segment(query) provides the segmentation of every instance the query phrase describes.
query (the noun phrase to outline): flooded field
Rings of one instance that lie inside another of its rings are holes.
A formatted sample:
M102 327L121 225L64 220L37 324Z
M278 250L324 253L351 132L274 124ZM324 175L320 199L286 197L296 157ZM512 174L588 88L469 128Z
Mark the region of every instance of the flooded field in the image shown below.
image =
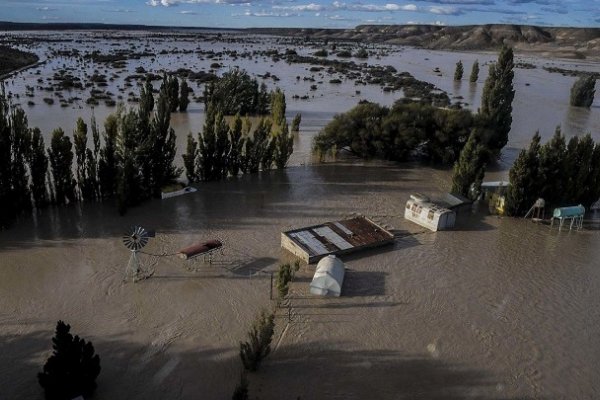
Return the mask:
M85 103L93 89L112 94L111 99L135 107L135 102L127 101L139 95L141 80L133 79L141 70L159 75L182 68L196 72L221 74L233 67L239 67L260 78L269 88L280 87L287 95L287 114L290 119L297 113L302 113L301 134L298 138L291 161L295 165L311 162L310 148L314 135L337 113L345 112L363 99L388 105L402 97L402 92L386 92L381 85L364 85L339 74L330 74L326 71L311 71L312 64L289 64L282 60L275 61L264 53L272 49L283 55L287 49L293 49L300 55L310 55L326 45L322 43L299 44L288 38L229 33L218 34L214 33L172 35L168 34L120 32L73 32L67 33L45 32L20 32L12 34L17 43L28 37L35 37L37 41L20 47L37 53L45 63L17 74L6 81L6 88L27 112L31 125L36 126L49 138L52 130L60 126L68 133L74 128L76 119L81 116L88 122L93 113L100 125L108 114L116 111L116 106L106 106L104 100L93 106ZM533 65L533 69L515 68L515 94L513 109L513 123L500 168L507 171L519 150L527 145L537 129L544 140L550 138L556 126L561 125L567 137L591 132L595 140L600 139L600 100L597 96L591 109L579 109L568 106L570 89L576 78L546 71L544 67L600 72L600 64L592 61L550 60L517 55L516 61ZM466 107L476 110L479 106L483 84L487 76L487 63L496 59L496 54L446 52L380 45L369 45L371 56L367 59L328 57L333 59L393 67L399 72L407 71L417 79L431 83L448 94L452 100L467 103ZM172 124L178 136L179 151L185 147L185 137L189 132L198 133L204 124L204 104L192 101L186 113L174 113ZM90 87L59 91L50 90L55 73L62 70L90 83ZM118 69L108 62L95 62L89 58L95 50L104 55L127 51L132 55ZM472 64L478 58L481 68L477 84L469 84L468 77ZM460 59L465 66L465 77L461 83L453 81L455 65ZM195 98L203 95L204 83L191 83ZM92 85L91 78L94 74L106 76L106 82ZM54 105L45 104L44 98L53 99ZM329 83L332 78L340 79L341 83ZM356 44L348 44L349 49L357 49Z
M251 398L438 399L592 399L600 397L600 316L596 311L600 305L600 229L558 233L547 226L478 212L459 215L457 230L429 234L402 217L407 196L417 191L434 197L450 187L450 172L417 165L352 161L314 165L309 154L311 139L336 113L346 111L361 98L390 104L402 94L383 92L380 86L357 86L350 81L330 85L326 74L315 92L300 77L311 75L308 65L275 63L269 58L201 60L193 53L129 59L124 72L107 86L117 96L126 76L142 65L147 71L174 70L187 63L188 68L208 71L213 62L243 67L253 74L272 73L282 80L266 83L286 90L289 117L300 111L304 117L290 168L200 185L196 193L161 201L149 201L118 218L114 204L89 204L51 209L0 234L0 399L43 398L35 377L50 353L52 331L58 318L67 320L74 332L92 341L102 360L95 399L161 399L230 398L240 375L239 346L257 310L272 304L269 298L270 272L291 256L280 249L280 232L363 213L399 236L394 245L345 258L348 270L340 299L309 298L307 289L314 267L303 266L292 288L288 308L278 309L273 351L258 373L249 374ZM592 109L575 111L568 106L569 89L575 78L547 72L541 66L600 71L599 64L526 59L539 68L516 70L513 125L508 150L493 177L504 176L517 149L524 146L538 127L546 139L560 123L568 136L590 131L600 141L600 104L597 98ZM82 42L54 42L34 48L48 63L13 76L6 87L28 112L30 124L40 126L46 135L59 126L70 132L78 115L89 119L93 109L84 103L89 89L69 94L84 99L62 107L43 103L48 94L36 89L34 97L28 99L26 85L52 76L56 68L71 64L81 74L107 68L46 54L50 49L129 47L128 41L76 32L65 36L83 37ZM439 52L390 47L385 55L367 62L393 65L477 107L487 68L483 68L477 85L452 82L455 63L462 58L467 74L475 57L483 64L495 55ZM122 282L129 253L120 240L125 228L136 223L157 231L141 259L156 275L138 284ZM246 43L199 42L140 36L139 40L159 53L162 48L290 47L260 36ZM165 256L193 242L219 237L225 244L225 253L210 267ZM198 132L203 123L203 104L192 102L188 112L172 116L181 147L188 131ZM93 108L99 122L116 109L101 104ZM294 94L316 96L307 100L293 100ZM297 50L307 54L316 50L308 47ZM193 85L197 96L203 90ZM439 66L442 77L432 70Z

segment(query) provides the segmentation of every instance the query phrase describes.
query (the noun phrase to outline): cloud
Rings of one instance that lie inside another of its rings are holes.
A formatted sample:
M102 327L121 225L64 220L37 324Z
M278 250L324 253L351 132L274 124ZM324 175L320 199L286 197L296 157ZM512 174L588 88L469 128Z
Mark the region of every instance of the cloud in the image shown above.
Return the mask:
M37 7L36 10L39 11L49 12L53 12L58 10L57 8L53 8L46 6L42 6L44 7Z
M314 3L310 3L310 4L299 5L289 6L280 6L276 5L271 8L281 10L286 10L300 12L308 12L323 11L327 8L323 5L318 4Z
M291 17L298 16L298 14L290 13L284 12L286 13L282 13L263 11L253 12L249 10L247 10L243 13L237 13L231 14L231 16L236 17L242 16L247 17L283 17L283 18L287 17Z
M377 4L350 4L342 3L338 1L334 1L332 4L333 8L339 10L357 11L372 12L380 12L407 11L418 11L418 7L413 4L400 5L395 3L389 3L381 5Z
M526 12L521 10L513 9L486 8L466 7L462 11L469 12L473 12L492 13L496 14L515 15L521 15L526 14Z
M464 11L455 7L433 6L432 6L428 8L429 12L434 14L443 15L454 15L454 16L463 14L465 12Z
M180 11L177 13L184 15L197 15L197 12L186 10L182 10L184 11Z

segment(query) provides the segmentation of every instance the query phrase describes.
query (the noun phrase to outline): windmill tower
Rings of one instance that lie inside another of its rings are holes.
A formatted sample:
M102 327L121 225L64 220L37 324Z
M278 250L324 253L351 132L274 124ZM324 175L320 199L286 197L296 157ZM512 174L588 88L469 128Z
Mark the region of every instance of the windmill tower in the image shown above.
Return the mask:
M125 279L131 278L133 282L148 277L145 272L141 267L138 252L148 243L150 235L145 229L140 226L133 226L122 238L125 246L130 250L131 254L126 268Z

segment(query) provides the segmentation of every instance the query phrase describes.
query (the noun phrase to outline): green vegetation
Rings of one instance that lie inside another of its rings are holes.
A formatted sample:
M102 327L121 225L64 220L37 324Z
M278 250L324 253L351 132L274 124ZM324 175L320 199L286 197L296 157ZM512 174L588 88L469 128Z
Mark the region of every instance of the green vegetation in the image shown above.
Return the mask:
M489 66L489 75L485 83L482 96L482 102L480 112L483 128L482 142L490 150L490 156L495 158L499 157L501 151L508 141L508 134L510 130L512 122L512 102L514 97L513 80L514 75L513 52L512 48L503 46L500 52L497 63Z
M258 316L248 333L248 340L245 342L240 342L240 358L245 369L249 371L256 371L259 367L262 360L267 357L271 350L270 345L273 337L274 329L274 314L263 310Z
M570 105L576 107L582 107L589 108L592 104L594 99L595 91L595 85L596 77L592 75L588 75L586 76L581 76L574 84L571 89L570 100Z
M183 112L187 111L187 108L190 102L189 97L190 89L185 79L183 79L180 87L179 108L179 112Z
M464 73L464 68L461 60L459 60L456 65L456 67L454 75L454 79L455 81L459 81L463 79L462 78Z
M38 56L32 53L26 52L6 46L0 46L0 77L11 72L18 69L37 62L39 60Z
M271 114L258 120L253 131L250 119L246 117L243 123L239 114L235 116L232 124L227 123L223 111L218 108L221 103L210 102L206 114L205 124L197 139L190 135L188 139L186 152L183 157L187 177L190 182L219 180L242 173L253 173L263 170L271 169L274 165L279 169L284 169L293 151L293 137L289 132L288 124L285 117L286 105L284 93L278 89L271 92L268 104Z
M365 158L379 158L397 161L404 161L414 156L437 163L452 165L458 158L460 151L466 142L475 122L472 113L466 110L444 109L421 103L406 101L398 101L391 109L372 103L366 102L358 105L346 113L338 115L316 136L313 144L314 150L322 154L334 153L344 148L357 156Z
M487 149L481 142L477 129L474 129L470 135L468 140L465 146L461 152L458 161L454 164L452 182L452 187L451 192L459 194L472 199L476 199L479 193L485 172L486 161L489 157ZM474 190L471 190L472 184Z
M328 54L327 50L323 49L320 49L314 53L314 56L319 57L327 57L328 55Z
M44 366L43 371L38 374L38 380L44 391L46 400L69 400L81 396L88 398L93 394L97 386L96 381L101 369L99 356L95 352L92 343L70 334L70 326L62 321L58 321L54 338L52 339L54 352L48 359Z
M226 115L267 115L269 112L270 96L264 84L259 85L256 79L251 78L246 72L235 68L223 74L223 76L207 85L204 93L205 101L205 110L207 111L211 108Z
M367 59L369 55L367 50L366 49L361 47L355 54L354 57L361 59Z
M524 215L539 197L544 198L547 206L563 206L581 204L587 207L600 197L600 143L595 143L589 134L582 137L572 137L567 143L558 127L553 137L547 144L541 145L539 132L535 134L528 149L522 150L509 173L511 184L507 192L506 201L506 211L508 215L519 216Z
M470 80L471 83L473 83L477 82L479 74L479 64L478 60L475 60L475 62L473 64L469 80Z

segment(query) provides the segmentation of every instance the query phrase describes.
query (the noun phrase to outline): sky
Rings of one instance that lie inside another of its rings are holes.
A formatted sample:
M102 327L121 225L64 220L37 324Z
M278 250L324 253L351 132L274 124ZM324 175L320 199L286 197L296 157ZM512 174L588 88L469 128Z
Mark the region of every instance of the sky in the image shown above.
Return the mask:
M363 24L417 24L462 25L501 23L557 26L600 27L600 0L412 0L402 1L380 0L154 0L0 0L0 20L16 22L73 22L135 24L172 26L239 28L248 27L307 27L348 28Z

